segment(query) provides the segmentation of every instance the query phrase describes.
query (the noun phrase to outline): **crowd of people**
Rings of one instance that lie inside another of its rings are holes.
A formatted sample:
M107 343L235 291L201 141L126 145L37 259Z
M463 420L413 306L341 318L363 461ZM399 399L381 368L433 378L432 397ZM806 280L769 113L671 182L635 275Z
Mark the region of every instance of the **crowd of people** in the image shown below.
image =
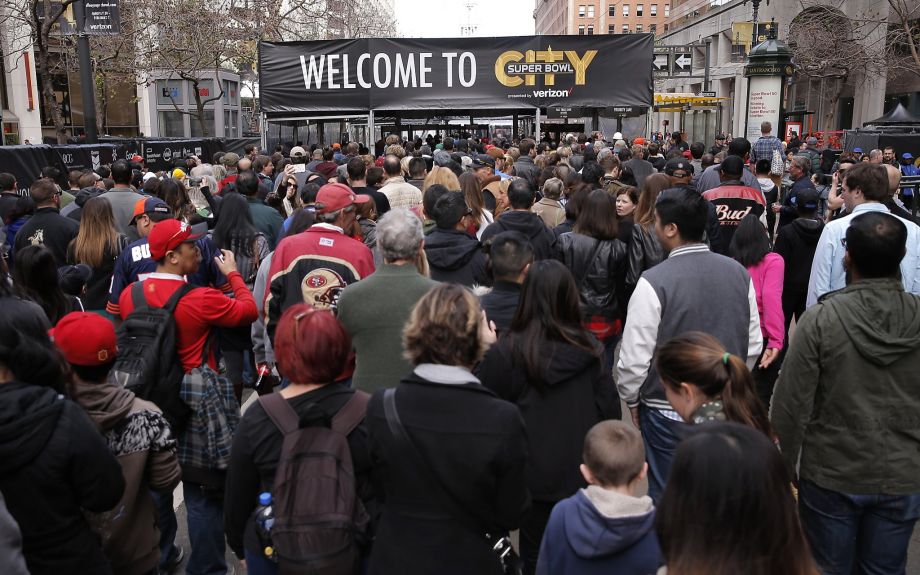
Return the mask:
M180 159L167 170L149 171L141 156L69 175L48 167L24 191L9 172L0 176L0 495L0 563L5 574L81 574L226 573L228 547L253 575L282 573L773 574L905 573L908 546L920 511L920 395L913 379L920 366L920 232L902 176L916 176L910 153L816 150L817 141L783 143L764 122L758 141L718 136L713 145L685 141L679 132L657 138L570 134L560 142L431 136L408 141L390 134L371 150L356 142L222 153ZM189 547L180 544L173 492L180 483L187 512Z

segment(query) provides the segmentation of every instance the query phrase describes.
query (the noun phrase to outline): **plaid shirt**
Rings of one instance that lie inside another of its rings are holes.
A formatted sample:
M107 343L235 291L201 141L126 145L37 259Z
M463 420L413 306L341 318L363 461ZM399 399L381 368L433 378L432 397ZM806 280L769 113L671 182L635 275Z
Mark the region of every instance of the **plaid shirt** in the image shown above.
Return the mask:
M762 136L754 143L750 155L751 163L756 164L757 161L764 159L772 162L773 155L772 154L773 150L777 150L780 154L781 159L783 156L783 150L781 141L777 138L773 136Z
M205 470L225 470L229 462L233 435L240 419L240 407L235 397L231 383L205 364L200 368L196 368L185 375L180 388L180 397L191 408L193 413L185 430L179 438L177 456L183 467L187 466Z

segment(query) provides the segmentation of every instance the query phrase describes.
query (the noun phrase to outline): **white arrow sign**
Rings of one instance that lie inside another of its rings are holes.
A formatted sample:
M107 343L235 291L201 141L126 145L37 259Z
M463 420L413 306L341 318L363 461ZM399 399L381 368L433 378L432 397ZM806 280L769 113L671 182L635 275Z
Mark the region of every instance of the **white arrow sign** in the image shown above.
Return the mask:
M692 58L687 54L681 54L676 58L675 58L674 62L680 69L684 69L689 68L692 62Z
M666 71L668 67L668 54L657 54L654 56L653 67L654 69L660 71Z

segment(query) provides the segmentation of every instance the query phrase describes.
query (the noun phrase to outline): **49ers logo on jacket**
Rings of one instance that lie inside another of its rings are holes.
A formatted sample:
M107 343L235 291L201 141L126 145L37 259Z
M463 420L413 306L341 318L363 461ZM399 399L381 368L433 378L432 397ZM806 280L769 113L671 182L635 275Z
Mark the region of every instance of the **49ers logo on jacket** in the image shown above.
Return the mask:
M327 268L319 268L310 272L302 281L301 288L304 302L312 305L318 309L335 309L340 292L348 285L343 278L334 271Z

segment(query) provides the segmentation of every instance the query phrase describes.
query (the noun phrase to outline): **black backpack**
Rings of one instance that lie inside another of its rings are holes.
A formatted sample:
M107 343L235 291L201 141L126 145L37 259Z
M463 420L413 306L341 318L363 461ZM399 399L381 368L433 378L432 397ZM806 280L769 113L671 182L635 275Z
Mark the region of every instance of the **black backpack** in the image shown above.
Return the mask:
M332 419L330 427L300 427L300 416L280 393L276 392L259 397L262 407L283 436L283 444L272 488L274 521L271 531L271 537L278 559L280 575L306 574L313 575L354 575L360 572L361 546L365 541L369 517L357 492L352 457L347 437L364 419L370 395L357 390Z
M130 288L134 309L117 330L118 355L110 376L115 383L133 392L137 397L150 401L158 406L176 434L181 432L191 414L191 410L180 397L180 388L184 375L184 370L177 352L176 333L176 324L173 312L181 298L194 288L188 284L183 284L161 308L150 307L144 295L144 282L138 281Z

